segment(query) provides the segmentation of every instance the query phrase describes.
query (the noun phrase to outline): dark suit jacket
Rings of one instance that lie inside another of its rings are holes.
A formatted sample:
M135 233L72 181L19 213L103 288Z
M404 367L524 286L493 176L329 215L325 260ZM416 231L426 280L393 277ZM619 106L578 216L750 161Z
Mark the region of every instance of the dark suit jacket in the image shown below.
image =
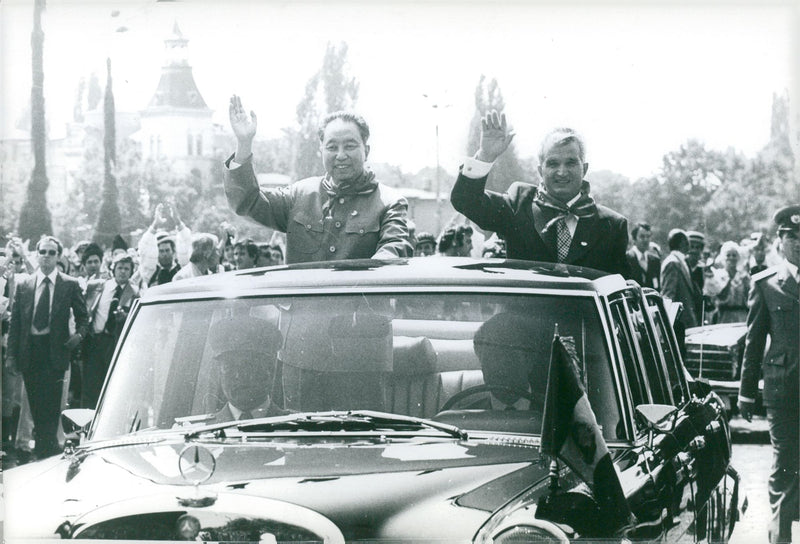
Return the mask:
M551 262L557 262L555 228L543 236L542 230L550 218L549 211L542 211L533 201L538 189L533 185L516 181L504 194L484 190L486 178L472 179L460 174L452 190L451 199L454 208L483 229L495 232L506 240L508 258ZM588 267L629 277L629 271L625 255L628 241L627 219L611 209L598 205L596 215L591 218L580 218L565 263Z
M630 278L636 281L642 286L651 287L657 290L660 286L660 281L661 261L659 257L648 251L645 254L647 265L646 269L642 269L635 251L632 247L625 253L630 271Z
M75 321L76 331L86 337L88 321L88 315L82 290L76 278L58 272L52 293L52 307L50 317L50 362L54 367L64 370L68 369L70 352L65 345L70 337L69 324L71 310ZM17 275L16 286L8 340L8 354L16 359L18 369L24 371L29 363L31 354L31 336L30 331L33 319L36 275Z
M749 298L747 323L748 327L745 346L740 389L740 395L755 400L758 390L758 380L764 375L763 403L766 407L786 408L798 402L798 350L800 346L800 298L797 282L783 263L753 276ZM767 336L771 337L769 351L764 355Z
M699 294L687 268L684 268L683 264L675 254L669 253L662 262L661 275L661 294L675 302L683 303L683 310L680 319L686 329L700 325L696 310L696 302Z
M112 278L107 280L92 280L87 284L86 295L87 305L89 309L89 320L90 326L89 331L92 332L91 326L94 322L104 288L107 283L111 283L116 287L116 281ZM139 292L137 288L130 283L128 283L121 293L118 309L122 309L128 312L134 300L139 297ZM120 332L124 323L117 323L117 333Z

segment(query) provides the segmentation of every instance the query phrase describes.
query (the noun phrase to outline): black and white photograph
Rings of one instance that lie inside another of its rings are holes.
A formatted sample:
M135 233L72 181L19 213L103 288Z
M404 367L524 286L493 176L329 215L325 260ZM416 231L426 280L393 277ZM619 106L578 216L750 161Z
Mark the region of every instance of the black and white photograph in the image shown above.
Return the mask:
M64 540L290 543L394 543L643 542L733 544L800 542L800 271L800 5L793 1L572 0L567 2L464 0L1 0L0 5L0 315L2 319L2 443L0 447L0 536L9 543Z

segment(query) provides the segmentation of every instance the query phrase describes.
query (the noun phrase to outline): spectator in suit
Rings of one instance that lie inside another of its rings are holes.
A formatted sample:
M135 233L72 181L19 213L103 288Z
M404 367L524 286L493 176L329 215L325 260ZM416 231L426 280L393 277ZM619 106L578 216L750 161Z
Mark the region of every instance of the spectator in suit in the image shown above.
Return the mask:
M97 402L111 360L116 343L133 302L139 295L138 289L130 282L134 266L132 258L126 254L119 254L112 263L113 278L108 280L93 280L87 287L87 297L93 301L90 311L90 322L89 335L86 341L84 363L81 375L81 407L95 409Z
M108 279L108 275L102 271L103 251L101 247L96 242L90 242L85 248L81 256L81 264L83 271L84 286L91 280L101 279Z
M650 224L644 223L638 223L632 230L633 245L626 253L631 276L630 277L636 281L642 286L658 289L660 284L661 259L650 250L650 242L652 233Z
M260 252L258 247L253 240L250 238L236 242L233 247L233 259L235 264L236 270L240 270L252 268L259 266L259 256Z
M239 215L246 215L261 224L286 234L286 263L365 258L386 259L409 256L412 252L407 221L408 202L396 190L378 182L373 173L364 166L371 148L368 144L369 128L364 118L349 112L334 112L324 118L319 134L325 175L307 178L275 190L260 189L252 165L252 142L256 133L257 119L254 112L246 113L239 97L234 95L231 99L229 112L231 125L237 140L237 151L225 162L224 183L226 196L231 207Z
M705 249L705 237L701 232L695 231L686 231L689 242L689 248L685 255L686 264L689 268L691 277L697 290L701 295L704 292L706 261L703 256ZM702 324L705 311L713 312L714 309L713 302L710 297L706 299L702 296L696 300L695 311L699 321L698 324Z
M495 232L506 241L508 258L564 263L589 267L610 273L618 273L628 278L629 272L625 254L628 244L627 219L611 209L597 205L589 194L590 186L584 177L588 169L583 139L571 128L554 129L545 137L540 149L538 169L542 179L541 186L514 182L504 194L484 190L488 175L493 163L509 147L514 133L508 129L505 117L494 110L483 118L479 148L475 156L465 160L451 194L452 206L482 229Z
M800 282L800 206L794 205L781 209L774 216L784 260L778 264L755 275L750 293L746 337L738 402L741 414L747 421L751 421L758 389L758 382L763 376L763 403L766 408L773 453L772 471L768 484L772 516L768 524L768 536L771 543L791 542L792 522L798 519L800 507L800 485L798 476L800 413L798 406L800 402L798 367L798 351L800 347L800 292L797 287ZM768 337L770 341L768 351L764 353Z
M158 263L155 270L148 280L148 287L167 283L171 282L174 277L181 268L181 266L176 259L176 245L174 237L165 231L161 231L156 234L156 238L158 251Z
M33 421L35 445L34 453L38 459L57 454L60 450L57 434L65 372L70 365L70 352L77 347L87 332L88 317L83 293L77 279L64 275L57 270L56 263L63 250L61 242L53 236L43 236L37 244L39 267L35 274L18 278L14 295L8 341L8 354L5 365L22 373ZM75 334L70 333L70 316L74 316Z
M219 263L219 256L217 250L218 240L215 235L208 233L196 233L192 239L192 253L189 264L179 270L173 278L174 281L222 272L223 270Z
M692 279L685 255L689 248L688 235L681 229L672 229L668 235L668 246L670 253L662 260L661 275L661 294L673 301L682 304L683 308L678 321L676 321L676 332L682 353L685 355L684 333L687 328L698 326L700 322L696 313L697 301L701 296Z
M155 209L153 222L142 235L138 244L139 267L132 281L140 285L153 286L170 282L178 271L189 262L191 248L192 232L181 219L177 211L172 205L159 203ZM136 275L140 281L136 282Z

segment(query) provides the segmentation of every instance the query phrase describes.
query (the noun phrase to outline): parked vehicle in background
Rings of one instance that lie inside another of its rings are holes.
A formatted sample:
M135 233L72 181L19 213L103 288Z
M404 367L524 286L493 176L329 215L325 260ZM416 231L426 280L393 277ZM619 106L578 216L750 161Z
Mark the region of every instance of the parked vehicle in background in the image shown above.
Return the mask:
M347 261L255 269L192 279L150 289L131 311L96 411L66 411L64 417L81 436L64 454L6 471L6 537L16 541L49 538L295 542L566 542L607 538L652 541L722 542L730 536L742 507L738 474L731 465L730 435L720 398L685 372L660 294L589 269L545 263L457 258L418 258L388 261ZM604 458L610 471L599 473ZM625 515L611 520L605 512Z
M744 347L747 330L746 322L731 323L708 325L687 329L685 339L687 354L685 365L690 374L696 378L706 380L712 388L724 401L729 412L736 413L737 400L741 375ZM760 407L760 397L757 401Z

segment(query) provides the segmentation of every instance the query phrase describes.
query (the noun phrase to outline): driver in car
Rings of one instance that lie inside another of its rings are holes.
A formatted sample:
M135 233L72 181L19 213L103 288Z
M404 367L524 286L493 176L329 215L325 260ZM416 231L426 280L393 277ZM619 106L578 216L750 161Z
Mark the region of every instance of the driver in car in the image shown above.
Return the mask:
M474 350L481 364L484 382L489 393L488 403L484 402L484 407L494 410L531 410L533 381L541 382L542 388L546 387L546 366L548 359L548 353L537 353L550 347L546 341L543 346L539 346L533 333L539 329L535 321L529 317L516 313L510 312L497 314L485 322L477 331L473 340ZM535 380L534 367L537 362L542 365L544 372L540 380ZM543 390L538 397L540 405L544 398Z
M273 393L278 362L278 352L282 345L282 335L276 326L266 320L248 316L224 318L213 325L210 334L210 343L215 352L214 361L219 372L220 384L226 403L216 412L213 423L285 415L291 412L282 408L275 401Z

